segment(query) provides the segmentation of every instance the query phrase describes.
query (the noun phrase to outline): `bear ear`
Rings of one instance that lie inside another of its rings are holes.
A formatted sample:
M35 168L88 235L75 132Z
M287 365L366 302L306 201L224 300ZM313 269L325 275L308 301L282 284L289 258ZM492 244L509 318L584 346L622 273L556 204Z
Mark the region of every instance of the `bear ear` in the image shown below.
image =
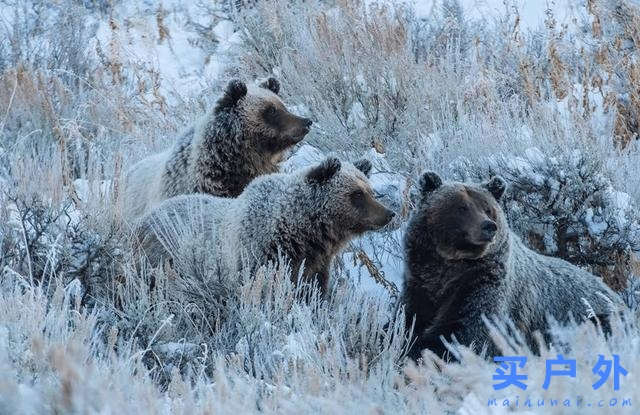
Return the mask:
M498 202L503 195L506 189L506 182L502 177L498 176L494 176L494 177L483 185L493 196Z
M372 163L368 160L366 159L363 159L353 162L353 165L359 170L368 178L369 178L372 167Z
M335 157L329 157L318 165L309 171L306 176L306 180L310 183L315 184L319 184L327 181L333 177L341 168L341 164L340 160Z
M245 83L237 79L235 79L230 81L227 85L224 93L217 103L215 110L217 112L227 109L232 108L237 104L239 100L246 96L247 92L247 87Z
M278 94L280 89L280 84L278 80L270 76L267 80L263 81L260 85L260 87L267 89L271 91L275 94Z
M432 171L428 171L423 174L419 180L419 184L420 190L423 195L427 193L431 192L437 189L442 185L442 181L438 174Z

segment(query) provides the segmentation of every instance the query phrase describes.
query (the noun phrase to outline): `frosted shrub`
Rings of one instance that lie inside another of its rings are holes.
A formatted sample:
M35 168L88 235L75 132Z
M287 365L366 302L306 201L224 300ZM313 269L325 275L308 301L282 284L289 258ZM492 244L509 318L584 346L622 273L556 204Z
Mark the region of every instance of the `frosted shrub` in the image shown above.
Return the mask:
M57 277L63 278L67 283L76 280L82 289L96 283L92 280L102 280L103 276L112 272L116 258L121 254L122 237L115 225L103 227L88 216L75 209L72 201L67 201L57 206L39 199L34 195L26 199L21 195L6 196L6 220L0 233L4 238L3 254L0 260L0 265L29 278L35 283L47 286Z
M389 151L399 162L417 152L418 138L410 135L427 116L421 91L429 87L419 65L415 61L411 43L411 10L401 5L368 5L364 2L338 2L332 7L318 0L309 3L280 1L275 3L259 2L255 11L242 20L248 50L242 64L248 72L261 75L272 72L281 77L283 92L301 104L319 124L314 143L324 150L363 151L373 147L380 152ZM306 77L307 73L315 73L313 78ZM397 145L401 143L406 145L402 149Z

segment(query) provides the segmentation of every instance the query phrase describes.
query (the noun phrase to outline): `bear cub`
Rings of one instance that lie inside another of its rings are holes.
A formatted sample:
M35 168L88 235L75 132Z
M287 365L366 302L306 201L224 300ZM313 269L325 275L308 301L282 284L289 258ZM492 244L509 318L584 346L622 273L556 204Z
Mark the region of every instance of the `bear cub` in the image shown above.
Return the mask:
M220 198L202 194L184 195L166 200L142 219L136 233L141 246L153 266L164 258L183 264L200 263L193 257L200 252L203 257L216 257L222 272L236 272L248 265L251 269L271 261L275 263L282 256L290 261L292 277L297 278L302 268L302 280L316 281L323 292L327 292L331 261L352 238L365 232L382 228L394 217L394 213L376 200L368 180L371 164L367 159L352 164L330 157L319 164L290 173L276 173L256 178L236 199Z
M187 129L172 148L139 161L126 173L124 202L125 218L133 222L156 204L168 198L182 194L203 193L224 197L237 197L249 182L259 175L277 172L279 163L287 150L302 140L310 130L313 121L290 113L279 98L280 84L276 79L270 78L257 86L237 80L231 80L215 105L203 118Z
M464 346L474 345L479 352L485 346L488 358L500 352L492 341L481 316L510 319L523 334L532 351L538 350L533 334L539 330L549 342L547 313L558 321L567 323L572 315L577 321L585 321L588 311L583 299L587 301L597 316L605 317L612 311L612 304L621 305L621 299L604 284L601 279L561 259L541 255L526 247L520 238L511 231L504 214L498 202L505 192L506 182L498 176L481 185L456 182L444 183L436 173L426 172L419 181L420 200L410 220L404 241L406 262L403 296L408 327L415 320L414 332L416 340L409 356L416 359L426 347L442 357L447 351L440 336L451 342L452 335Z

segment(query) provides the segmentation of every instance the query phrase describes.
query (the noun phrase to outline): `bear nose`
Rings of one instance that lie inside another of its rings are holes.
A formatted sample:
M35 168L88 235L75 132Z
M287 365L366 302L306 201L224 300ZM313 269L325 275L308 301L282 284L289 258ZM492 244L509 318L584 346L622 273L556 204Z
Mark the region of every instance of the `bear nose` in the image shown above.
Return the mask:
M313 123L312 120L308 119L304 119L304 123L305 127L310 128Z
M482 223L481 227L482 235L483 239L487 240L491 240L495 235L497 230L497 226L495 222L488 220L487 220Z
M380 212L380 216L375 217L375 226L378 227L382 227L388 225L395 216L395 212L389 209L385 208Z

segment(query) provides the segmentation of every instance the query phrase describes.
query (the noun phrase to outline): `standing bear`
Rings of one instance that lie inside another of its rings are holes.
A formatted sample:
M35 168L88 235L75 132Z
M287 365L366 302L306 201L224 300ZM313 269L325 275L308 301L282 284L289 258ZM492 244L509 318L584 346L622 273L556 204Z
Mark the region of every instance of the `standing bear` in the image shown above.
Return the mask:
M446 352L441 336L450 342L452 335L463 345L474 345L478 351L487 346L487 356L494 356L500 352L492 341L481 316L493 316L503 319L510 319L523 334L532 351L538 350L532 333L539 330L549 342L547 313L560 322L568 322L571 315L578 321L584 321L588 313L586 301L597 316L605 317L612 311L612 304L621 305L621 299L597 277L561 259L541 255L527 248L518 236L511 231L499 203L506 187L504 180L498 176L481 185L455 182L443 184L439 176L432 172L427 172L420 178L420 200L410 220L404 242L406 259L405 282L403 295L408 326L415 319L414 332L417 340L409 355L415 360L426 347L442 357Z
M316 165L287 174L277 173L262 176L252 181L238 197L233 199L215 197L201 194L183 195L165 201L141 219L136 234L140 245L152 265L158 264L163 258L172 260L179 267L210 260L216 254L215 264L221 272L236 272L246 266L252 269L270 261L276 263L281 256L289 260L293 277L300 275L305 281L316 281L322 292L327 292L330 265L333 258L352 238L365 232L382 228L394 217L394 213L375 200L368 178L372 163L366 160L353 163L341 163L337 158L331 157Z
M135 221L153 206L161 201L180 194L203 193L224 197L237 197L250 181L260 175L278 172L278 163L288 149L300 141L310 130L312 120L294 115L288 111L278 96L280 85L276 79L270 78L259 85L247 85L237 79L229 82L224 93L210 112L185 131L173 148L146 158L133 165L126 175L124 201L125 217L131 221Z

